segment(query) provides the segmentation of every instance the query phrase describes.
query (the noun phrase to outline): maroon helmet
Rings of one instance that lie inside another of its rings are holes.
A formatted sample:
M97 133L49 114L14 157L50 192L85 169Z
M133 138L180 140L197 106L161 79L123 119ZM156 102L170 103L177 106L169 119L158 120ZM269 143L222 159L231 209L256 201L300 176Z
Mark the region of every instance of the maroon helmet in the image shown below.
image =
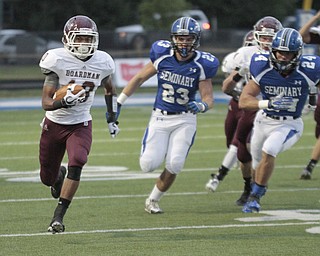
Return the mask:
M283 28L281 22L275 18L270 16L266 16L258 21L254 26L254 37L257 43L260 48L265 50L271 46L273 36L281 29ZM261 40L261 37L271 37L269 41L268 42L264 41Z
M75 56L80 59L85 59L90 56L92 56L98 47L99 40L99 36L97 27L94 21L88 17L79 15L71 18L67 21L64 27L64 34L62 39L65 49ZM91 40L83 42L76 42L76 36L88 36L92 37Z
M249 30L251 31L247 32L243 39L243 46L249 46L256 45L255 39L254 36L254 32L253 30Z

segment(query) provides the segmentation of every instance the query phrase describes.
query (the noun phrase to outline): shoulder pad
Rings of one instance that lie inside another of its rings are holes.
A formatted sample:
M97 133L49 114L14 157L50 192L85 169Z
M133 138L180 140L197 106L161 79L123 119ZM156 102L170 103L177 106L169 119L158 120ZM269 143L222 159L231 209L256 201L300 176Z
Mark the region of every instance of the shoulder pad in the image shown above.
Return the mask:
M153 62L161 56L166 55L170 55L171 49L172 49L171 44L169 41L165 40L160 40L153 43L150 52L150 58L152 61Z
M197 55L197 62L199 62L202 66L206 75L204 76L206 77L205 79L214 77L216 74L220 64L219 60L213 55L211 53L199 51L196 51Z
M41 68L42 73L45 75L47 75L51 73L52 71L48 69L44 68Z

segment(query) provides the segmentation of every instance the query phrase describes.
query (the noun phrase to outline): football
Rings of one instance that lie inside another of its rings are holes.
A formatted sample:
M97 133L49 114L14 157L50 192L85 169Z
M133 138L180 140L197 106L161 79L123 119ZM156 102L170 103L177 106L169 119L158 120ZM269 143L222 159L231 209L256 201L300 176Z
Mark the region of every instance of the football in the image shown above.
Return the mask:
M63 86L58 89L55 93L53 97L53 99L58 100L62 99L65 96L69 85L73 85L72 84L68 84L68 85ZM84 89L81 85L75 85L72 91L73 94L75 95L79 92ZM85 95L80 95L83 96Z

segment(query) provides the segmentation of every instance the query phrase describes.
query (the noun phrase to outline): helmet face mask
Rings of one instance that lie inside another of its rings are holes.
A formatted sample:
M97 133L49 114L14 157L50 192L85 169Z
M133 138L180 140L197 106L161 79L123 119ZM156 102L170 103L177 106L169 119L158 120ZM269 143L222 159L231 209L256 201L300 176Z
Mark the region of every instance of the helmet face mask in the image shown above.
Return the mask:
M98 32L97 27L94 21L89 18L85 16L74 16L67 21L64 27L64 33L62 41L66 50L70 53L76 57L80 59L85 59L93 55L96 50L97 50L99 42L99 36Z
M191 53L192 49L195 49L196 39L194 36L189 36L175 35L173 36L172 37L172 41L175 46L175 50L179 52L179 54L183 57L187 57L190 51Z
M179 53L180 56L184 58L188 57L189 53L194 51L199 47L200 43L200 39L201 31L200 26L197 21L192 18L188 17L182 17L178 19L172 24L171 33L171 42L173 50Z
M281 22L275 18L270 16L266 16L258 21L254 26L254 37L261 51L262 50L268 50L271 45L272 41L271 39L272 39L276 32L277 32L283 28ZM269 40L266 39L270 38L269 39Z
M273 40L270 52L270 59L272 64L277 71L281 73L287 74L291 72L299 63L302 51L303 42L301 36L297 30L290 28L286 28L277 32ZM280 52L282 54L292 55L291 60L279 60L277 56L277 52Z

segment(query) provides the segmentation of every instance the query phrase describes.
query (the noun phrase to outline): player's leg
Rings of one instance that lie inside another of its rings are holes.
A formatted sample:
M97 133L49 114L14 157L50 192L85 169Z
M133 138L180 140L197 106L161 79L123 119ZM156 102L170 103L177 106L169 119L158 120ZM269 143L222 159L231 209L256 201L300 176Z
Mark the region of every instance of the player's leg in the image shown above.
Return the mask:
M43 184L47 186L54 186L58 179L60 166L64 155L66 146L65 145L65 139L63 135L63 131L59 125L54 123L47 119L45 119L43 123L42 133L41 134L39 148L40 175L40 178Z
M169 140L169 135L171 131L166 126L169 121L167 116L157 116L155 113L151 118L148 126L143 137L142 142L140 160L140 167L143 172L152 172L162 164L165 158L167 151ZM169 178L173 179L166 170L160 175L149 196L145 202L145 210L149 213L155 214L164 212L159 206L158 202L166 189L166 185L163 183L170 181Z
M314 118L316 122L315 132L316 142L313 149L311 154L311 158L306 166L302 171L300 177L300 179L305 180L310 180L311 178L312 172L314 168L318 162L320 158L320 136L319 138L320 132L320 98L318 95L318 100L316 110L315 108Z
M300 178L300 179L305 180L310 180L311 178L312 172L314 168L318 162L318 161L320 157L320 138L318 138L314 146L311 154L311 158L308 163L306 167L305 167L301 173Z
M266 186L271 175L273 170L273 166L271 162L274 162L273 158L276 158L278 154L291 148L300 138L303 130L303 126L302 121L298 120L295 125L291 124L290 126L281 123L277 124L276 123L267 125L260 124L260 126L257 125L254 129L251 146L252 144L252 156L254 161L255 175L255 183L258 183L259 185ZM260 159L257 155L260 154L260 146L262 151ZM261 133L258 139L257 135ZM263 131L261 131L263 127ZM270 159L270 163L268 162ZM271 159L269 158L274 157Z
M263 119L262 113L263 112L259 111L256 116L255 120L254 121L254 126L252 130L251 138L250 143L250 150L252 158L252 169L256 171L258 167L261 160L263 156L262 147L264 143L266 138L266 134L268 134L266 127L263 122L262 123ZM263 190L264 192L264 189L259 187L253 183L252 188L255 187L255 192L254 194L252 190L247 201L244 205L242 209L243 212L247 212L258 211L260 208L259 202L256 201L254 196L257 192L257 188L259 188L259 193ZM252 196L251 198L249 197Z
M174 182L176 177L176 174L171 173L165 168L158 178L155 185L152 190L148 198L146 199L145 204L145 211L151 214L156 214L163 213L163 210L160 208L159 203L160 200L165 193L171 186Z
M302 120L298 119L288 125L279 123L279 125L271 124L264 126L265 138L262 148L262 157L257 166L254 166L256 171L255 174L255 183L253 184L252 191L248 200L248 201L243 208L243 212L260 211L260 199L266 192L266 187L271 176L273 172L275 163L275 159L278 154L291 148L300 138L302 134L303 130L303 124ZM255 136L256 128L261 129L263 124L255 128L253 136ZM257 158L253 155L254 159ZM251 143L258 142L255 141ZM262 143L257 143L260 145Z
M224 157L221 165L219 168L217 173L211 173L211 177L205 186L206 189L212 192L216 191L217 187L227 174L232 167L236 164L237 160L237 141L235 137L235 134L238 126L238 122L241 116L242 110L240 110L238 106L238 102L232 99L228 106L228 112L225 121L225 128L226 142L228 150Z
M166 157L165 169L164 170L159 177L151 193L146 201L146 205L145 210L150 213L163 213L162 209L159 207L158 203L167 190L171 187L175 180L177 174L180 173L184 165L186 158L191 147L193 143L196 130L196 121L195 116L191 114L187 114L186 116L182 116L174 125L173 121L170 126L171 126L167 152Z
M166 116L162 117L158 117L155 113L150 120L149 125L145 131L142 141L141 148L141 152L139 161L141 170L144 172L152 172L162 164L164 160L167 151L169 139L170 130L168 129L166 124L168 123Z
M54 214L48 230L52 232L63 232L65 228L63 224L63 219L79 186L82 169L85 164L86 164L88 155L90 151L92 140L92 122L87 122L87 123L74 126L70 132L66 145L69 159L68 166L68 173L66 178L63 183L59 200L58 204L54 212Z
M240 168L242 173L242 177L244 182L244 187L243 191L238 200L236 200L236 204L240 206L245 204L251 192L252 174L252 159L251 154L249 151L248 142L250 142L251 132L252 132L253 124L256 113L256 111L244 111L239 122L237 131L236 136L239 142L238 145L238 149L237 156L240 162Z

